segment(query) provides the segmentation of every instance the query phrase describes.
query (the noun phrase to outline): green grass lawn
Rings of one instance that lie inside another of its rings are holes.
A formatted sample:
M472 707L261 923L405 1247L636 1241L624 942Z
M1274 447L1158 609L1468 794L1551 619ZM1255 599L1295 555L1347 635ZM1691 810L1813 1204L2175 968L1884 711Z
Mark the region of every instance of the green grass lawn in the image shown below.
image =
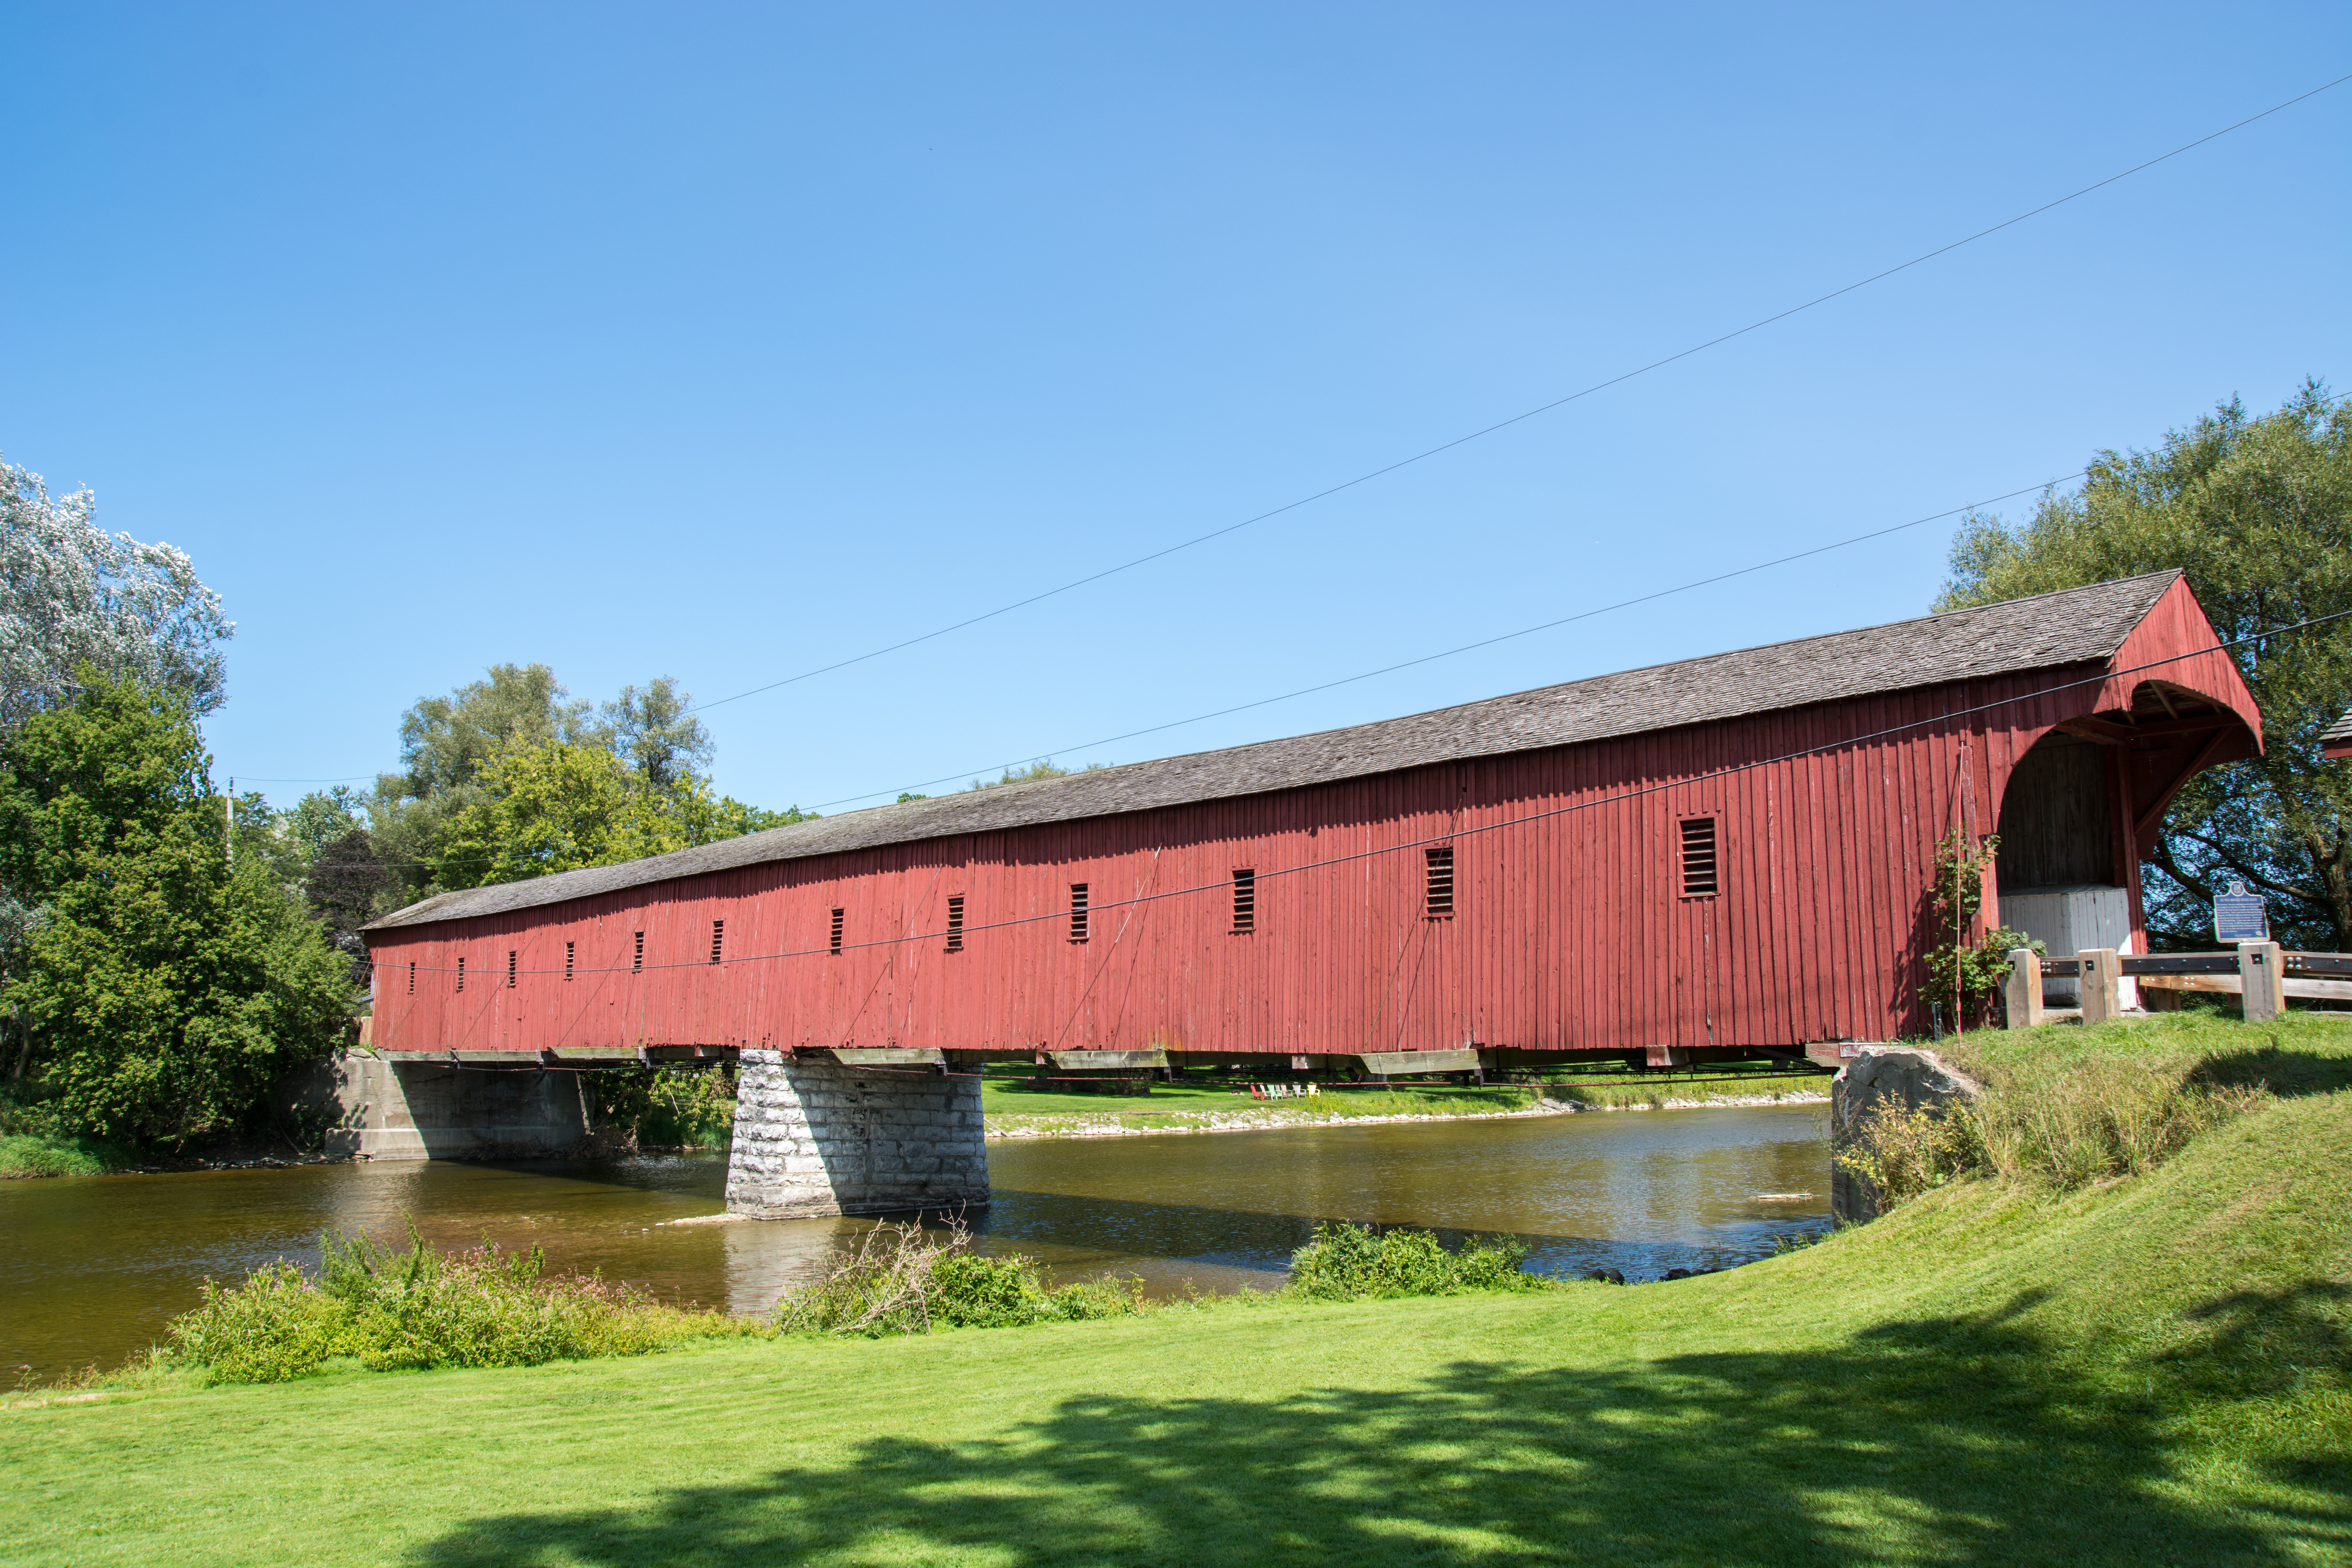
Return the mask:
M1071 1131L1109 1123L1138 1131L1202 1127L1240 1120L1267 1125L1376 1116L1460 1116L1525 1110L1537 1104L1538 1088L1500 1084L1479 1088L1431 1085L1331 1089L1311 1098L1262 1101L1225 1085L1159 1084L1147 1097L1060 1093L1029 1089L1024 1080L990 1079L982 1087L982 1108L990 1133ZM1553 1102L1612 1109L1758 1096L1818 1095L1825 1092L1829 1079L1818 1075L1753 1073L1736 1079L1724 1073L1684 1081L1663 1076L1583 1074L1539 1090Z
M2210 1131L2150 1174L2057 1197L1981 1181L1955 1184L1811 1248L1730 1272L1663 1285L1339 1305L1228 1302L1123 1321L873 1342L726 1342L658 1356L511 1371L331 1375L277 1387L127 1392L0 1413L0 1533L15 1563L814 1564L1592 1563L2285 1563L2352 1562L2352 1027L2302 1018L2267 1031L2219 1023L1984 1041L1981 1049L2199 1050L2228 1063L2266 1061L2279 1102Z
M1024 1081L996 1079L984 1081L981 1098L990 1131L1057 1130L1115 1120L1124 1126L1139 1129L1205 1126L1221 1120L1251 1118L1270 1122L1380 1115L1456 1115L1527 1110L1534 1104L1535 1090L1518 1087L1366 1089L1330 1089L1311 1098L1263 1102L1230 1087L1191 1084L1159 1084L1146 1096L1120 1096L1032 1090Z

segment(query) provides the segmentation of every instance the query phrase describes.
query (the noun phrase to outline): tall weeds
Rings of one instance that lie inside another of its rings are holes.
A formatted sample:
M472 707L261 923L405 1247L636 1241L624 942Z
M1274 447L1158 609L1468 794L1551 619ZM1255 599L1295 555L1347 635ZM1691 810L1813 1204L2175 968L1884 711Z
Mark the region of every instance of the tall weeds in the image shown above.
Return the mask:
M1968 1069L1988 1087L1971 1116L1981 1166L1994 1173L2064 1190L2147 1172L2202 1132L2263 1105L2269 1097L2259 1088L2215 1086L2200 1080L2198 1059L2089 1057L2070 1061L2045 1057L2011 1063L1969 1062Z
M326 1236L322 1268L315 1278L283 1259L255 1271L234 1288L205 1280L202 1304L168 1326L166 1353L173 1360L205 1367L219 1382L277 1382L305 1375L334 1357L352 1357L372 1370L534 1364L552 1360L641 1354L691 1337L758 1331L757 1326L719 1313L665 1306L632 1288L591 1276L546 1278L541 1249L509 1254L492 1245L451 1253L429 1247L412 1228L408 1249L387 1247L361 1236Z
M1885 1106L1861 1126L1837 1163L1873 1187L1882 1206L1890 1206L1963 1175L1994 1175L2050 1190L2065 1191L2145 1173L2206 1131L2263 1106L2270 1098L2263 1089L2201 1082L2199 1058L2036 1057L2011 1062L1966 1053L1958 1061L1985 1089L1976 1100L1953 1103L1944 1113Z

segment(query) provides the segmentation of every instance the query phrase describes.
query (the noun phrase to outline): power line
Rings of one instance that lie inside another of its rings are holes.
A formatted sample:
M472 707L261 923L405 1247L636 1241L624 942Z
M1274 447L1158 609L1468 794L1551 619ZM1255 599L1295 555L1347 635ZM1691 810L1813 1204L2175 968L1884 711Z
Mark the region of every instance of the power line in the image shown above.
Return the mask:
M1022 765L1238 713L1371 679L1737 578L1894 534L2087 477L2093 471L2088 468L1938 512L1694 581L1381 668L1288 692L1111 736L903 785L818 803L816 810L969 778L995 767L1006 772ZM489 864L492 860L452 861L377 862L383 865ZM2320 401L2338 404L2352 398L2352 393L2343 393ZM258 780L253 782L325 782Z
M2097 686L2119 679L2351 617L2350 609L2266 629L2203 648L1988 701L1799 750L1495 822L1451 828L1443 834L1258 872L1260 881L1347 864L1506 829L1675 791L1786 763L1853 747L2086 686ZM874 941L728 959L729 963L771 962L940 939L946 931L922 931ZM1231 880L1222 880L1121 900L1087 900L1088 914L1210 892L1230 892ZM979 932L1069 919L1071 911L1066 909L959 928L966 941ZM711 967L705 960L635 966L574 966L577 973L617 973ZM446 966L419 966L421 973L455 973ZM556 969L518 970L516 973L553 974Z
M1695 345L1248 518L930 631L688 710L698 712L833 672L943 637L1233 533L1364 484L1813 309L2062 206L2281 111L2352 79L2348 74L2028 211L1849 284Z
M2044 489L2086 474L2087 468L2074 475L2058 477L1972 503L1800 552L1397 663L1278 695L1069 747L1041 752L1000 766L1005 771L1020 765L1229 715L1358 682L1719 583L1889 535ZM984 773L983 769L960 771L938 779L900 786L899 794ZM815 810L870 799L894 792L885 789L817 804Z
M1249 518L1104 570L920 635L917 637L724 698L696 705L686 710L689 714L758 695L908 647L1002 616L1249 527L1381 477L1567 405L1810 310L1998 233L2175 158L2351 80L2352 74L2334 79L2157 156L2004 221L1822 295L1675 353L1424 450ZM341 783L362 782L377 777L379 773L308 778L257 778L253 782L298 783ZM879 791L825 804L837 804L869 798L888 792ZM1155 731L1148 729L1113 739L1124 739ZM1200 720L1189 720L1154 728L1164 729ZM1227 712L1264 704L1246 704ZM944 778L927 782L933 784L949 782ZM1222 716L1209 713L1201 719ZM1269 702L1286 699L1265 699ZM1919 523L1936 519L1916 520Z
M1091 742L1037 753L997 766L1007 772L1014 767L1288 700L1485 647L1864 542L2088 477L2092 470L2088 468L1968 504L1757 563L1401 662L1278 695ZM816 810L971 777L987 769L964 770L929 781L818 803ZM2322 400L2332 404L2352 398L2352 392Z

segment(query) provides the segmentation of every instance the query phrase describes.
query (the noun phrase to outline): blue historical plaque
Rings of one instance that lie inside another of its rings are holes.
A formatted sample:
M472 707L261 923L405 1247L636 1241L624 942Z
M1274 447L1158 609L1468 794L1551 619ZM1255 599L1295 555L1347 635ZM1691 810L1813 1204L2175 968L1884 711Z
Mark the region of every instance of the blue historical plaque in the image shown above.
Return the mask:
M2213 899L2215 938L2221 943L2265 941L2269 936L2265 901L2260 895L2250 893L2242 880L2234 880Z

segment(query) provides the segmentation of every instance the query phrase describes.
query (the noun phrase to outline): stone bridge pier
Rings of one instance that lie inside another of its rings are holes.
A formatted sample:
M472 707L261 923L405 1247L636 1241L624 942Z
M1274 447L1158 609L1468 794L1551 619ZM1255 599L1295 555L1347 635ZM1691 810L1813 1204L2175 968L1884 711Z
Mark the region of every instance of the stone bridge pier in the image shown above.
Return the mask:
M834 1059L747 1048L740 1055L737 1106L726 1195L729 1212L761 1218L803 1217L984 1205L990 1198L978 1079L940 1073L938 1051L837 1051Z

